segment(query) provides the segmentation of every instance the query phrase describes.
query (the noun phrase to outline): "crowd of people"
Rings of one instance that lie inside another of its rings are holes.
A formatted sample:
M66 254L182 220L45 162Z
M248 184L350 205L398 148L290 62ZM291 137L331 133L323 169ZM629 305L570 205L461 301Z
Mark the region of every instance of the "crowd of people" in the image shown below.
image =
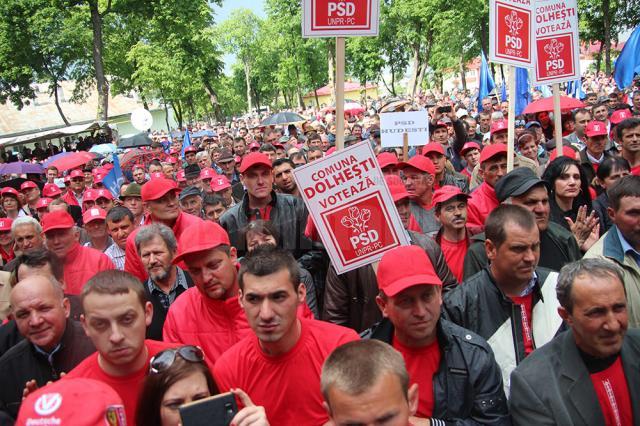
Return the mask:
M382 148L379 112L365 110L347 117L344 144L371 143L410 244L387 251L379 261L339 275L332 265L293 177L295 169L335 152L336 126L334 114L317 112L302 123L265 127L250 119L190 128L205 133L188 144L162 133L152 133L151 159L132 166L116 195L102 183L112 165L108 157L67 171L50 166L42 176L28 176L18 189L7 186L1 190L0 247L2 270L0 277L0 425L179 425L183 405L230 391L239 405L230 424L241 426L279 425L572 424L632 425L640 423L640 332L640 188L640 92L595 93L603 88L588 85L584 107L562 112L562 141L554 141L554 120L548 111L515 117L514 170L507 171L508 104L491 97L481 100L478 114L463 92L439 100L428 96L381 106L381 111L421 109L430 116L430 139L404 157L401 148Z

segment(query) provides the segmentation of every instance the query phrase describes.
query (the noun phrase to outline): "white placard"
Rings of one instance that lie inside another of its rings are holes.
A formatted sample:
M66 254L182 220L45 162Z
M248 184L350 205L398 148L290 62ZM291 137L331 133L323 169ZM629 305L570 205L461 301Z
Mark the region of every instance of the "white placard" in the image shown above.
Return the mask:
M533 60L532 42L533 36L533 0L490 0L490 41L489 58L490 62L526 67L533 67Z
M429 143L429 117L427 111L411 111L407 112L384 113L380 114L380 125L381 143L382 147L403 147L403 135L408 133L408 146L421 146Z
M377 36L379 31L379 0L303 0L302 37L339 37L362 36Z

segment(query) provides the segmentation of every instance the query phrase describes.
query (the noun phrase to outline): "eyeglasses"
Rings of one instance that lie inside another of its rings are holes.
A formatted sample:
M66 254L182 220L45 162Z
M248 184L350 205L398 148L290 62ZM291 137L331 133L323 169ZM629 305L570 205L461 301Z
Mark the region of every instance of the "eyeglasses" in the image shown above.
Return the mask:
M150 373L155 374L165 371L174 363L177 355L178 355L186 361L195 363L204 361L204 353L198 346L188 345L177 348L164 350L153 357L150 362Z

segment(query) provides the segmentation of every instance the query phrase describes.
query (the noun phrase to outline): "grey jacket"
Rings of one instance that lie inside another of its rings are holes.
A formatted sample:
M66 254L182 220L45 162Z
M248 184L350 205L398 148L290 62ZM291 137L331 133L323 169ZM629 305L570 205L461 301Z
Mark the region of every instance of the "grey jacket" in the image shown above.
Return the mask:
M433 377L433 387L434 405L431 424L461 425L507 425L511 424L500 372L492 351L486 341L479 336L442 318L437 324L437 338L442 356L438 370ZM394 332L393 324L386 318L381 322L363 333L361 337L367 339L376 339L391 344Z
M308 213L303 201L299 198L290 195L272 192L271 212L269 218L276 228L279 234L279 246L290 251L298 258L312 248L312 243L304 234ZM237 249L239 257L246 253L246 242L242 234L242 230L250 221L251 212L249 206L248 196L246 192L241 202L232 207L224 213L220 219L220 223L228 233L231 245Z
M588 371L577 349L572 331L568 330L558 336L546 345L536 350L514 370L511 376L511 390L510 407L514 425L550 425L577 426L604 425L605 421ZM640 358L640 330L628 329L621 351L622 363L627 382L635 426L640 424L640 370L637 363Z

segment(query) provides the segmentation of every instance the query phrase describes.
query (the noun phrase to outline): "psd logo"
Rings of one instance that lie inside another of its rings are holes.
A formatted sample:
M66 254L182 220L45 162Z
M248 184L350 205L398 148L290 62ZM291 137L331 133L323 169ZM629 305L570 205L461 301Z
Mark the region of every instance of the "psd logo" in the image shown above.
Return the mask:
M496 21L497 29L497 43L496 56L505 58L528 61L530 57L529 36L530 38L530 22L531 12L523 9L516 8L499 3L496 3L497 7L497 17Z
M537 63L539 80L551 79L566 76L570 76L574 74L572 34L565 34L537 40L537 51L539 55Z
M316 0L312 2L312 28L317 29L323 29L339 27L344 28L361 28L368 29L372 25L369 21L369 11L371 7L371 0Z
M399 245L399 239L390 225L391 221L379 193L374 193L355 200L351 203L326 212L322 216L326 226L343 262L347 265L351 263L371 256Z

